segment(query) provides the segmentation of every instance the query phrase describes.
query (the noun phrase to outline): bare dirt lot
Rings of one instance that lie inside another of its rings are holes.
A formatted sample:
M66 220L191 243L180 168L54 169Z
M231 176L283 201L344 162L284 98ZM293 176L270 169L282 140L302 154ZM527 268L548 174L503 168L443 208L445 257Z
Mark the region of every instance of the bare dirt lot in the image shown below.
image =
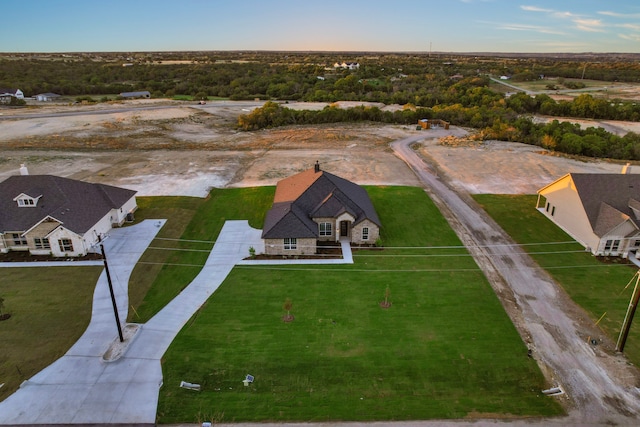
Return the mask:
M494 142L442 145L439 138L446 135L464 136L468 131L458 128L418 131L412 126L360 124L342 124L311 127L291 127L243 133L234 129L238 115L248 113L262 102L211 102L205 105L145 100L117 104L32 106L18 110L0 110L0 180L17 173L21 164L25 164L31 174L51 174L126 187L136 190L142 195L183 195L204 197L210 187L242 187L275 184L279 179L310 167L318 160L324 169L362 184L418 185L415 176L388 146L391 141L422 133L425 137L420 152L438 164L439 171L458 188L471 193L531 193L568 172L619 172L622 164L603 161L584 161L553 155L537 147L516 143ZM607 124L619 132L639 129L638 123ZM319 109L326 104L291 103L290 108Z
M417 131L414 126L358 124L282 128L255 132L237 132L233 127L238 115L250 112L259 102L223 102L204 105L157 103L129 103L125 104L71 107L57 106L36 109L0 110L0 179L19 172L20 164L26 164L32 174L53 174L133 188L141 195L183 195L204 197L210 187L239 187L275 184L279 179L310 167L319 159L323 169L362 184L420 185L418 178L390 147L390 142L417 137L414 148L445 181L461 193L530 194L568 172L621 172L622 163L567 158L529 145L493 141L474 142L467 139L468 130L458 128ZM577 332L593 329L592 322L561 293L525 260L517 260L523 268L495 268L512 273L503 280L490 266L484 269L525 340L536 348L535 354L548 378L560 375L571 391L590 390L574 396L570 418L558 422L574 425L625 424L637 414L636 371L625 363L623 358L609 355L602 348L585 350L584 337ZM456 228L462 234L486 236L487 242L474 242L473 247L492 247L504 237L489 226L480 229L483 220L471 217ZM462 213L479 214L457 198L448 197L442 206L452 211L449 217L463 218ZM609 122L602 125L616 132L638 131L638 123ZM324 104L290 104L294 108L322 108ZM431 188L439 187L439 180L428 176ZM524 420L521 425L548 423ZM593 122L583 122L584 126L599 125Z

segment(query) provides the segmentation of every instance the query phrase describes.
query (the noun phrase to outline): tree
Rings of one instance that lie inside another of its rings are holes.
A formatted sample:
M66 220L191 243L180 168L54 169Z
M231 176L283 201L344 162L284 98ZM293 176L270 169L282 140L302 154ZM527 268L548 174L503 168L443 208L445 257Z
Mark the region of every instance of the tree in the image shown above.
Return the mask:
M290 312L292 308L292 302L290 298L287 298L283 305L283 309L288 313L284 316L283 317L283 321L288 322L294 321L294 317Z
M384 301L380 302L379 305L383 308L388 308L391 306L391 302L389 301L390 293L390 288L387 284L384 295Z

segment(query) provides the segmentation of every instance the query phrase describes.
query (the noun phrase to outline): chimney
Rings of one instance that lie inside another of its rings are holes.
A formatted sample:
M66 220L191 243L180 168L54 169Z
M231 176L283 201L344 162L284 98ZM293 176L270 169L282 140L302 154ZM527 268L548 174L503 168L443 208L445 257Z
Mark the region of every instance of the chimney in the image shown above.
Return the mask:
M625 163L627 164L623 166L621 173L624 174L630 174L631 172L631 163Z
M27 167L26 168L25 164L21 164L20 167L19 172L20 170L20 175L29 175L29 173Z
M314 169L316 173L320 172L320 166L318 161L316 161Z

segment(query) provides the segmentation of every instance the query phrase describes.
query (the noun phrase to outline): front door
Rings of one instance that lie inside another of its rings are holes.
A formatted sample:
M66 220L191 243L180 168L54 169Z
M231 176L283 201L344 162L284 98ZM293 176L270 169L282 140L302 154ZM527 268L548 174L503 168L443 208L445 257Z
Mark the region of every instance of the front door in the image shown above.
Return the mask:
M348 236L349 226L349 222L347 221L341 221L340 224L340 236L342 237L346 237Z

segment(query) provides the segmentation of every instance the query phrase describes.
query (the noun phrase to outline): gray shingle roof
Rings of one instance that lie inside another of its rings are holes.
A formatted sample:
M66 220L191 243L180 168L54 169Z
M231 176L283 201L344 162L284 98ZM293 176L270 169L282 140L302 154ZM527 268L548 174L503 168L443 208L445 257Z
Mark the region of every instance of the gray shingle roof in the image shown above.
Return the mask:
M311 218L328 217L336 217L344 212L350 213L355 219L355 224L367 219L380 226L380 221L366 190L358 185L335 175L324 171L315 172L314 179L309 179L313 169L299 173L301 184L306 186L303 191L296 191L297 197L292 200L286 200L275 203L266 215L262 238L284 238L288 237L303 238L318 238L318 226ZM288 186L295 187L297 174L284 180Z
M631 207L636 205L635 201L640 200L640 174L588 174L572 173L571 176L592 228L597 235L601 236L628 218L640 228L640 222L636 217Z
M25 231L46 217L50 216L62 222L64 227L78 234L84 234L112 209L120 207L135 195L136 191L121 188L107 185L90 183L49 175L21 175L10 177L0 183L0 232L9 231ZM14 199L21 194L25 194L34 198L40 197L35 207L19 207Z

